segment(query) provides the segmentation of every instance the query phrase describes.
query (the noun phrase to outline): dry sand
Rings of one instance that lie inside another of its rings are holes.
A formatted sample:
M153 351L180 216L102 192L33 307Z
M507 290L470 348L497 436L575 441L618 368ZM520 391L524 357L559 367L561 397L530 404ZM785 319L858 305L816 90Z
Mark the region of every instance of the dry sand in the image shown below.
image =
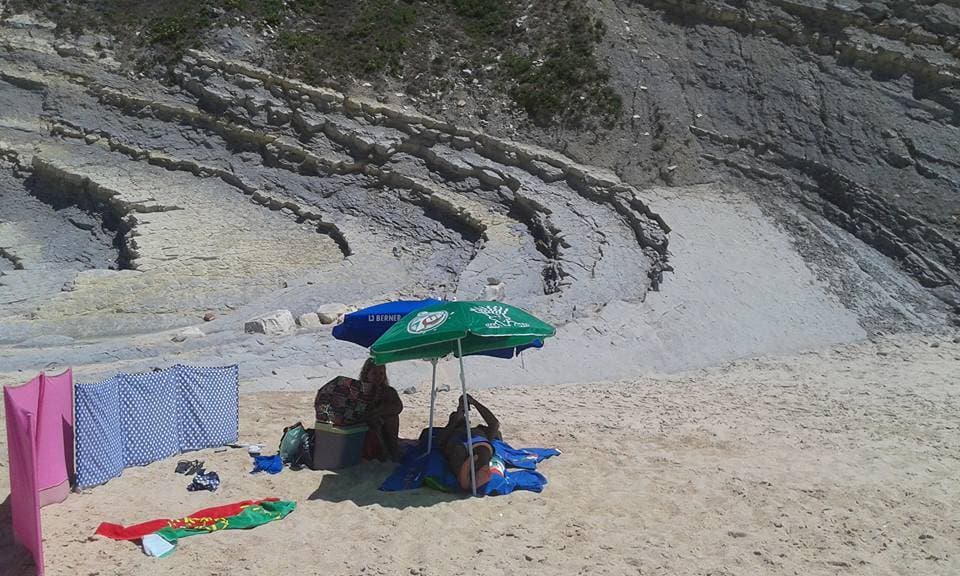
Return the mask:
M696 574L701 575L758 574L960 574L960 401L960 345L945 337L913 335L784 357L747 360L677 376L588 385L482 390L477 396L503 418L505 435L514 445L555 446L565 453L540 465L550 482L544 492L479 499L461 498L426 490L389 494L375 490L391 467L370 463L337 473L285 470L277 476L249 475L250 459L240 450L196 453L224 482L217 493L187 493L185 477L173 473L175 458L125 472L122 477L42 510L48 575L172 574L399 574L430 575L477 574ZM100 521L133 523L157 517L181 516L207 506L266 495L296 500L299 508L284 520L249 531L230 531L184 539L171 558L147 558L136 545L91 536ZM284 425L312 416L310 393L262 393L241 400L241 441L275 444ZM0 542L2 574L31 573L25 554L12 547L6 502ZM426 421L427 393L404 396L403 433L413 436ZM440 395L441 418L456 403L453 394ZM7 471L1 471L0 495L8 492Z

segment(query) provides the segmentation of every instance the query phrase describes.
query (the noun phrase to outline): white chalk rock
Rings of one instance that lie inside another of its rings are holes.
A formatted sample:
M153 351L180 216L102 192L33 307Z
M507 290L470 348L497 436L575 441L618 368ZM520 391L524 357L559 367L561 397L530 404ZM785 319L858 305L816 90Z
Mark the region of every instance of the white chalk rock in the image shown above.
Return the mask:
M499 279L493 278L488 278L487 284L483 288L480 300L485 301L503 301L505 294L505 288L503 284Z
M341 303L330 303L320 306L317 310L317 314L322 324L331 324L339 322L343 315L349 312L349 310L347 306Z
M311 312L300 315L297 319L297 324L302 328L309 329L313 329L321 327L322 323L317 313Z
M177 343L186 341L186 340L194 338L201 338L205 336L205 333L197 327L188 327L177 334L171 338L172 341Z
M274 334L283 334L291 332L295 327L295 323L292 313L288 310L276 310L276 311L256 317L247 321L244 326L245 333L257 333L269 335Z

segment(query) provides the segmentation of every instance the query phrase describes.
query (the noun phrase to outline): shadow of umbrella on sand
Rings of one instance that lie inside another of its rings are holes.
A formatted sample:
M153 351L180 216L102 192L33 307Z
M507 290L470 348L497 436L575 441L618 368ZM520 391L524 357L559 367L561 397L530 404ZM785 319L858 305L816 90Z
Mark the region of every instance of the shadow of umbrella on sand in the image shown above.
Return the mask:
M426 507L441 503L460 499L458 495L434 490L423 491L383 492L378 489L385 471L391 469L391 464L368 462L359 465L331 472L325 472L321 479L320 484L308 498L308 500L321 500L334 503L349 501L361 507L375 504L381 507L399 509Z

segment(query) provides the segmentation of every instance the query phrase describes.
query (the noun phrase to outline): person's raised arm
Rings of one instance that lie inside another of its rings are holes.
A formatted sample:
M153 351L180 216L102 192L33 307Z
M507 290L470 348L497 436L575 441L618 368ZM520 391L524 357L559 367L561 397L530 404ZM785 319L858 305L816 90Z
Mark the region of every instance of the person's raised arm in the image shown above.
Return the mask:
M487 434L488 440L492 441L499 436L500 422L492 412L470 395L468 395L468 402L477 409L487 426Z

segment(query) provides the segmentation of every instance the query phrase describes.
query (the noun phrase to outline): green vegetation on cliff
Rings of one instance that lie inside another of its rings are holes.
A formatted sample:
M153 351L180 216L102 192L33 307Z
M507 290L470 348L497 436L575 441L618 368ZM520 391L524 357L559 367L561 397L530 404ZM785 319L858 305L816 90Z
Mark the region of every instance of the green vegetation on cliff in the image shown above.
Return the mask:
M352 2L336 0L103 0L87 2L50 0L41 3L43 11L67 34L106 28L124 45L136 65L145 68L172 63L189 47L203 47L211 29L241 25L251 27L266 37L272 52L263 56L280 71L320 85L358 77L372 81L384 77L400 80L409 94L441 98L457 87L508 97L539 126L612 125L621 116L621 99L610 86L606 67L596 58L596 49L606 30L581 0L532 3L516 0L363 0ZM16 0L10 4L15 10L36 7L37 3Z

